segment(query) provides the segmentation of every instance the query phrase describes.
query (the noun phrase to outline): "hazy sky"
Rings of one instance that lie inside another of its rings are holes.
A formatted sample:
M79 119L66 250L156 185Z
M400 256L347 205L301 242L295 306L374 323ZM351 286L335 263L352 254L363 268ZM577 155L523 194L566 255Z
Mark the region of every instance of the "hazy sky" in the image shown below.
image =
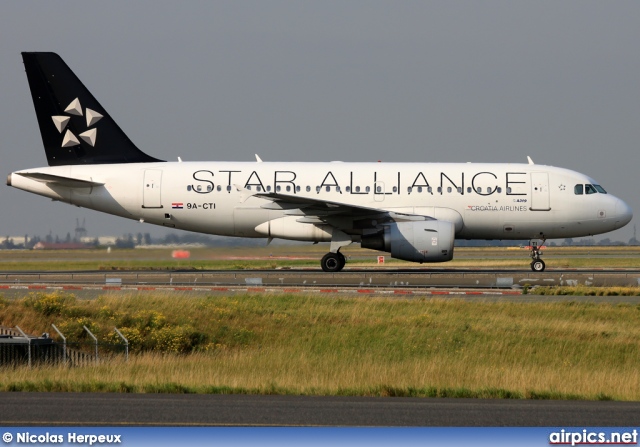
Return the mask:
M5 174L16 170L47 165L20 53L24 51L54 51L59 53L139 148L153 156L169 160L252 160L257 152L264 160L285 161L525 162L528 154L537 163L566 167L590 175L640 213L640 2L636 1L355 1L107 1L0 1L0 162ZM0 236L73 232L76 218L85 219L90 235L148 232L162 236L167 230L59 203L2 185L0 189ZM632 236L635 219L626 228L604 236L627 241Z

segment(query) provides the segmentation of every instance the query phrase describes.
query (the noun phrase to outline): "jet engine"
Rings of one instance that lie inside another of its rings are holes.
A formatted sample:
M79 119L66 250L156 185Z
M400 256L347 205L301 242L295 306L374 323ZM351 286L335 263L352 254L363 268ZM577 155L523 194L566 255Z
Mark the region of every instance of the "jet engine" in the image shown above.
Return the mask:
M451 260L453 256L455 233L455 226L453 222L436 220L417 221L393 223L385 227L383 231L372 235L362 236L361 245L364 248L390 252L392 258L415 262L443 262Z

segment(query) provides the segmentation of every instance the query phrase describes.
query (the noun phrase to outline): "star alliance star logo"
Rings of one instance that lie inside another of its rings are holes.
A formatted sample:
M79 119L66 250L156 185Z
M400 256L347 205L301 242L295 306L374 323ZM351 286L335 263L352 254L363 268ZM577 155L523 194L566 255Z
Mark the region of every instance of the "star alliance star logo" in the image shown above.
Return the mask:
M65 148L75 146L80 144L79 137L94 148L97 136L97 129L95 128L88 129L98 122L103 116L99 113L86 107L84 114L79 99L77 98L70 103L64 111L70 115L81 116L86 116L86 121L88 130L78 135L78 138L68 128L64 135L61 147ZM52 116L53 121L59 133L63 132L67 126L70 120L70 116L59 115L57 116Z

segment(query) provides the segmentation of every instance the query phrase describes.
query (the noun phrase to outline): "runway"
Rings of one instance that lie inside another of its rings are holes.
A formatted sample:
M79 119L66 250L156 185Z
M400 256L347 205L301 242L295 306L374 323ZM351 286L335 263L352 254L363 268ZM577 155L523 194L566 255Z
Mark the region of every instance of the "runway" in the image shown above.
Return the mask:
M420 298L454 298L464 300L535 302L567 301L640 304L640 296L613 296L537 295L531 291L531 287L560 285L575 286L580 285L601 287L610 286L623 286L632 287L640 284L640 271L635 270L587 271L554 271L542 273L535 273L512 270L492 271L461 270L423 271L371 270L349 271L333 274L310 270L257 271L123 271L111 272L95 271L73 272L10 272L0 273L0 294L7 298L20 298L29 293L38 292L52 293L61 291L72 294L81 299L94 299L107 294L151 293L155 292L179 294L183 296L192 296L234 294L291 293L326 294L355 297Z
M83 393L0 393L0 423L4 426L51 426L56 425L89 426L153 426L157 425L178 426L513 426L636 426L640 412L640 402L545 401L537 400L508 400L395 398L219 395L122 394Z
M538 286L640 286L640 270L628 269L606 270L550 270L540 273L514 269L510 270L430 269L349 269L339 273L326 273L315 269L250 270L166 271L65 271L0 272L0 291L13 296L29 291L42 290L63 290L89 295L111 291L168 291L198 293L354 293L370 295L399 295L406 296L421 295L498 296L521 295L523 289Z

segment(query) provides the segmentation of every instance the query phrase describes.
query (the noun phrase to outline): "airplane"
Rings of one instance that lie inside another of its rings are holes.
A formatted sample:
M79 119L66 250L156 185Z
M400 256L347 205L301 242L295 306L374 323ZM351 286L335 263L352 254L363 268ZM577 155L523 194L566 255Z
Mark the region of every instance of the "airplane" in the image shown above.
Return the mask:
M202 233L249 238L275 238L314 242L331 242L329 251L320 262L325 272L340 272L347 262L340 250L354 242L365 248L389 252L392 258L421 263L445 262L453 259L455 239L540 240L588 236L620 229L632 219L632 210L624 201L606 192L598 182L583 174L564 168L534 164L529 156L528 163L265 162L257 155L253 162L170 162L156 159L135 146L59 55L49 52L23 52L23 60L49 167L21 170L8 174L7 185L59 201L151 224ZM539 244L531 242L531 269L538 273L545 269Z

